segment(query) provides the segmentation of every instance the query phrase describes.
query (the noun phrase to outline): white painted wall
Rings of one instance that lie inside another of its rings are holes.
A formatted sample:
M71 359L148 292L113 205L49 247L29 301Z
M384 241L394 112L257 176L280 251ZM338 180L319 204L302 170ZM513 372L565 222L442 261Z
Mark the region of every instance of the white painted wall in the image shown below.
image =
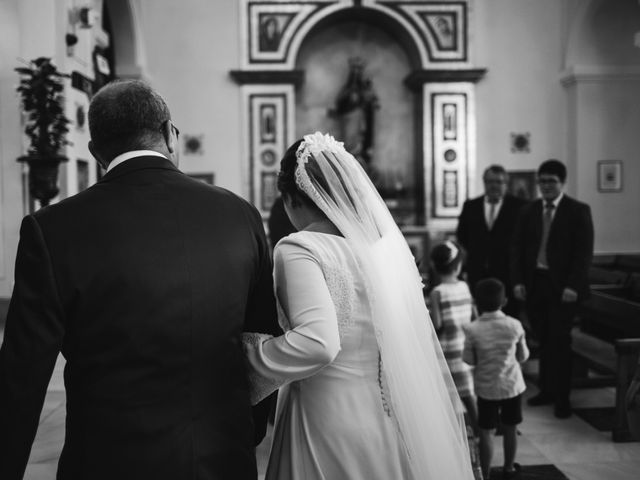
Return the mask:
M474 45L476 67L488 68L487 76L477 84L477 172L474 192L479 195L482 191L482 172L489 165L495 163L504 165L507 170L535 170L540 163L550 157L566 161L565 93L559 79L563 58L563 0L492 0L475 4L474 13ZM531 153L511 153L511 134L526 132L531 134ZM576 186L571 182L571 190Z
M19 0L0 2L0 297L10 295L13 285L13 266L18 240L18 226L23 214L22 195L21 165L15 161L22 153L20 118L17 114L18 108L18 99L14 89L17 84L16 74L13 70L20 50Z
M569 193L591 204L596 222L596 251L640 251L640 222L637 207L640 203L640 179L637 134L640 123L640 86L634 68L640 64L640 49L632 46L634 32L640 29L640 5L634 0L489 0L473 3L471 45L475 66L488 68L488 75L477 84L477 150L478 173L491 163L500 163L513 170L536 169L540 162L552 156L566 161L569 167ZM182 134L204 135L204 155L186 155L182 151L181 168L188 173L215 172L217 184L246 196L243 173L240 88L229 78L229 70L240 68L239 2L235 0L129 0L113 0L133 15L135 55L123 55L127 69L120 74L146 77L166 99ZM0 297L10 296L19 226L23 213L21 167L15 160L23 151L14 69L18 56L27 59L42 55L52 55L69 67L78 68L65 59L66 7L74 0L1 0L0 13ZM596 166L599 159L621 159L624 163L624 191L618 194L596 192ZM583 67L611 67L628 75L566 85L561 84L567 70L577 72ZM531 154L516 154L510 152L510 132L531 132ZM477 194L481 189L480 174L474 184Z
M573 134L569 139L569 157L576 168L577 196L591 205L595 228L595 249L597 253L640 252L640 162L638 151L638 133L640 129L640 48L634 46L634 37L640 30L640 4L635 0L592 0L579 2L573 12L573 20L567 41L565 81L568 85L568 122ZM623 188L621 192L598 192L598 160L621 160L623 164Z
M229 70L240 68L239 3L235 0L190 0L186 2L176 2L172 0L137 1L142 39L146 52L147 74L152 84L167 101L175 122L182 134L203 135L203 155L186 155L181 151L180 168L187 173L214 172L216 184L248 197L248 193L242 182L242 169L241 106L240 87L233 82L228 74Z

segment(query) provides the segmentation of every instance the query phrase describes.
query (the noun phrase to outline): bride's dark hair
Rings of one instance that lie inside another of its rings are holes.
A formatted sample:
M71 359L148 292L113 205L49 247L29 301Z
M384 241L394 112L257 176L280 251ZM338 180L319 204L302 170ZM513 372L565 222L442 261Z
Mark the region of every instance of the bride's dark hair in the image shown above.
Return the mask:
M294 207L304 204L317 210L321 211L319 207L297 185L295 179L295 173L297 166L297 152L304 139L299 139L290 146L285 153L280 163L280 171L278 176L277 187L284 198L290 198ZM329 186L326 179L319 166L314 158L309 158L305 168L309 175L313 177L325 192L329 192ZM335 166L331 165L342 186L345 188L345 193L355 208L350 192L347 191L343 181Z
M290 146L285 153L280 163L280 170L278 177L277 186L283 197L291 200L292 205L296 207L303 204L316 210L321 211L313 201L302 191L298 187L295 180L295 173L297 165L297 150L304 139L299 139ZM314 160L310 159L306 169L313 172L321 185L325 184L323 176Z

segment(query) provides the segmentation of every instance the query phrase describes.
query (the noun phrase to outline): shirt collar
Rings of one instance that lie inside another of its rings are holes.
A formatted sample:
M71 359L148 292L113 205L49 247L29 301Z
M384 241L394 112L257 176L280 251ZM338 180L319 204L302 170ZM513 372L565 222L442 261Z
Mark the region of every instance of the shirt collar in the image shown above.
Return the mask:
M490 312L486 312L480 315L479 319L482 320L487 320L505 318L506 314L500 310L496 310L498 311Z
M484 198L484 203L488 205L491 205L491 202L489 201L489 197L485 195ZM504 197L502 197L493 205L496 205L497 206L502 204L503 202Z
M558 206L564 195L564 192L562 192L552 201L551 202L554 206L554 210L557 210ZM544 203L546 204L546 200Z
M150 150L137 150L126 152L117 156L110 162L106 171L107 172L111 171L114 168L124 162L132 158L143 156L154 156L164 158L168 160L166 156L158 152Z

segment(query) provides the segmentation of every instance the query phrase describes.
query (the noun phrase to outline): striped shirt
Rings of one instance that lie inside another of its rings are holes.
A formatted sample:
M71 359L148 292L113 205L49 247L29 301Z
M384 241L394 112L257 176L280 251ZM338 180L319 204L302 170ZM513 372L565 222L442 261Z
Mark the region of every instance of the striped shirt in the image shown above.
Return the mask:
M433 289L439 293L440 298L439 305L442 327L438 333L440 344L458 392L461 397L473 395L473 379L470 367L462 361L462 355L465 339L463 327L471 322L472 314L472 297L467 284L461 280L454 283L442 283Z
M463 360L467 363L475 366L474 373L474 381L476 394L483 399L492 400L499 400L512 398L524 392L526 387L519 363L523 362L528 358L529 354L525 339L525 332L520 322L500 311L483 313L475 322L464 327L465 333L465 342L463 356Z

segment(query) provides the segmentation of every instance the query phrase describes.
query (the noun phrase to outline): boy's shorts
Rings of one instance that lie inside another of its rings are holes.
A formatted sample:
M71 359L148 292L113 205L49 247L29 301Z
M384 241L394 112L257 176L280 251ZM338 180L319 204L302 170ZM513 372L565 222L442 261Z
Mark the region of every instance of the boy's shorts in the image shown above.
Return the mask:
M477 397L478 413L478 424L481 429L493 429L497 427L499 416L502 424L510 426L522 423L522 407L521 405L522 395L518 395L509 399L495 400L490 400Z

